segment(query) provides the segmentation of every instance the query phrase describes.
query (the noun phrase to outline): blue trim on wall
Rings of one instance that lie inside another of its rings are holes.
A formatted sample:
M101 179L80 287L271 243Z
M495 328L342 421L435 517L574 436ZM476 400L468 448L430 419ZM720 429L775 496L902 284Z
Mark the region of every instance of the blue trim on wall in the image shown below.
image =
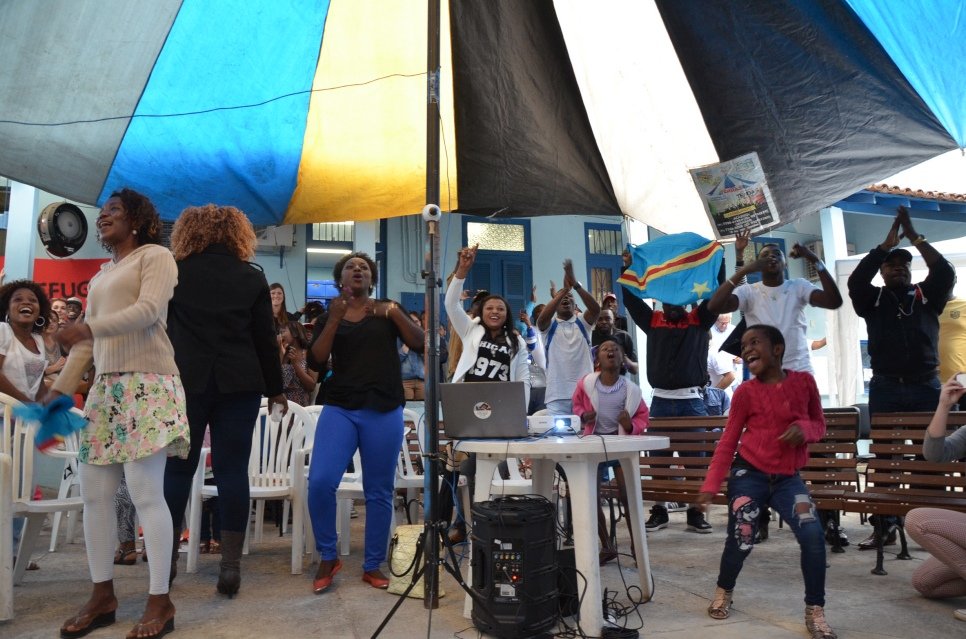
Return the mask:
M966 223L966 202L952 201L912 197L904 195L881 193L867 190L863 190L831 205L841 209L846 212L893 217L896 213L896 208L901 205L909 209L911 216L917 219Z

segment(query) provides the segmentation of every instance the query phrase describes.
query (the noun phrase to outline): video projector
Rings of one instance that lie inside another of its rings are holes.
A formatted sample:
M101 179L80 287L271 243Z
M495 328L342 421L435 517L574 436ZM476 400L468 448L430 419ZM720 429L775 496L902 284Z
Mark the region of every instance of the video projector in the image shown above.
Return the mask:
M528 432L532 435L554 434L561 435L571 435L580 434L582 427L579 417L575 415L536 415L528 417Z

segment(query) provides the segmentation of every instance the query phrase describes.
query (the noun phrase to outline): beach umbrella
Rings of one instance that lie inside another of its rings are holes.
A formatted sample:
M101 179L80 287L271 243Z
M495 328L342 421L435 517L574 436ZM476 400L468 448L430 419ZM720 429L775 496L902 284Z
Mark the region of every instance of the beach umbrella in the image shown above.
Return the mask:
M965 144L966 42L962 0L771 0L449 0L441 11L441 64L432 84L439 103L440 204L443 210L500 217L566 214L628 215L668 232L712 233L687 169L757 151L782 221L790 222L910 166ZM0 174L83 203L102 203L113 189L127 185L151 196L165 219L174 219L185 205L212 202L237 205L259 224L365 220L418 213L426 202L426 0L9 0L0 6Z

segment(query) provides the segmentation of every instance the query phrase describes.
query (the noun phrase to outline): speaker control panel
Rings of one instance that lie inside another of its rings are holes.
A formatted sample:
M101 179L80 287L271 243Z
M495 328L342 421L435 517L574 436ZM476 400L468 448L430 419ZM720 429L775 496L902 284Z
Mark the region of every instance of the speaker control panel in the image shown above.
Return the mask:
M504 550L494 551L491 555L494 585L499 597L505 601L517 599L517 588L523 584L523 553L514 551L511 544L507 544L504 539ZM509 545L511 549L506 549Z

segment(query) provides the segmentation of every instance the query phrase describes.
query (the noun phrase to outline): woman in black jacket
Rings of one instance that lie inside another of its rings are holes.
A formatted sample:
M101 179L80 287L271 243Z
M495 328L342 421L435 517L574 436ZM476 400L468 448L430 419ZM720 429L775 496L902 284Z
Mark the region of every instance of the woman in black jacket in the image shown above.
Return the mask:
M231 598L240 586L240 558L249 516L249 494L248 465L254 427L262 396L269 396L269 410L276 403L287 411L268 283L260 268L248 262L254 255L256 237L249 221L236 207L209 205L185 209L173 227L171 242L178 269L178 280L168 313L168 330L186 393L187 413L191 431L191 447L188 459L169 461L165 474L165 496L179 536L193 476L198 464L205 428L210 427L212 470L218 490L222 541L222 556L217 590ZM172 558L172 580L177 560L177 543Z

